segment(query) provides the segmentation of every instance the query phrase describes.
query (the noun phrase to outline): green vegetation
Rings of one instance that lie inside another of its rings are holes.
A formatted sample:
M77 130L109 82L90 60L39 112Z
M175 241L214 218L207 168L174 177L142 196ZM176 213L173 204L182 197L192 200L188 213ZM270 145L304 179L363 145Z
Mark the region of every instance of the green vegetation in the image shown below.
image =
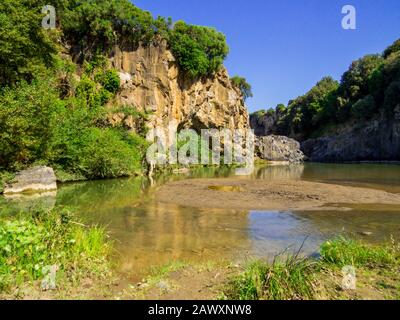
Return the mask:
M231 78L231 82L240 90L245 100L251 97L253 97L252 88L245 78L237 76L235 76Z
M188 73L192 78L205 76L213 73L219 70L229 51L224 35L211 28L199 26L189 25L182 21L177 21L170 33L169 38L170 46L173 53L182 69Z
M12 289L21 288L36 281L45 279L50 266L56 266L56 284L63 287L77 283L85 278L101 278L111 274L107 258L110 252L110 247L105 240L106 236L104 230L94 227L86 227L73 220L73 215L66 209L57 209L50 211L39 209L34 209L30 212L22 213L15 218L0 221L0 293L5 294L10 293Z
M35 0L22 0L20 1L4 0L0 2L0 23L1 27L0 32L0 86L15 84L22 79L32 80L36 74L47 67L51 66L53 60L52 55L56 53L56 47L52 38L53 32L47 32L42 28L40 23L43 17L38 9L43 1Z
M400 100L400 40L397 40L394 44L388 47L382 55L367 55L360 59L353 62L350 67L343 75L340 84L330 77L325 77L303 96L289 102L287 108L281 105L277 107L274 115L276 119L275 127L276 133L295 137L300 139L304 139L323 133L325 128L337 126L345 122L368 120L381 114L391 117Z
M282 261L276 261L271 264L260 261L256 261L249 264L244 273L233 279L230 285L232 287L226 293L229 299L240 300L284 300L311 299L313 295L312 279L310 269L312 265L305 260L299 260L292 258Z
M310 258L300 258L297 254L284 259L279 257L271 264L261 261L256 261L249 264L241 274L233 277L224 290L224 297L229 299L242 300L294 300L352 298L365 298L365 292L357 296L358 292L348 292L349 296L337 288L337 281L341 281L342 277L341 271L343 266L352 266L356 268L359 286L363 288L368 285L371 294L382 291L381 282L394 283L398 282L398 271L400 267L400 247L394 243L380 246L370 246L357 241L346 239L341 237L332 241L328 241L321 246L321 256L318 260ZM390 287L385 298L396 298L398 294L396 287ZM370 276L375 275L378 280L372 284Z
M172 21L161 17L154 19L151 14L136 7L129 0L92 0L88 1L68 0L54 0L49 3L43 0L24 0L17 3L7 0L0 3L0 19L2 27L0 31L0 126L0 172L5 171L13 172L35 164L54 166L62 181L98 178L109 178L135 175L141 171L146 145L145 139L147 116L132 108L124 107L123 113L136 128L136 134L130 132L123 124L117 125L109 120L113 113L121 113L122 107L117 104L115 97L121 86L118 72L110 67L107 56L114 45L133 47L140 45L146 45L166 39L182 70L192 77L208 76L218 71L229 50L224 35L211 28L189 25L181 21L172 26ZM44 30L40 25L42 18L41 7L46 4L53 4L57 9L57 30ZM78 53L75 64L65 53L66 44Z

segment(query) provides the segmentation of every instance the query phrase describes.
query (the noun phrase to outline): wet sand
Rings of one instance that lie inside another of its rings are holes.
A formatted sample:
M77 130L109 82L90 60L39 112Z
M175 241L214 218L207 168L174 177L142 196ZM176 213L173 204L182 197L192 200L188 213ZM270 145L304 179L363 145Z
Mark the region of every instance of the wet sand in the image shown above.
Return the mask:
M299 210L328 209L341 207L346 209L346 204L369 204L400 205L400 195L379 190L314 182L286 180L273 181L242 179L194 179L168 183L160 188L156 194L156 199L161 202L175 204L188 207L205 208L219 208L243 210Z

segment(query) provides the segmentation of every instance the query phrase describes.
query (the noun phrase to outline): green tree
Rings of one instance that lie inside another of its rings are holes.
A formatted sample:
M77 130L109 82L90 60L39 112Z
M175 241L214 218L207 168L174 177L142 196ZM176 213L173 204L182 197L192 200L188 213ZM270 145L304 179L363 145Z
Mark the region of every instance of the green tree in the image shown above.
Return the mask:
M239 76L235 76L231 78L231 81L235 87L236 86L240 90L245 100L251 97L253 97L252 88L245 78Z
M218 71L222 65L229 51L226 41L225 36L221 33L212 28L205 27L201 26L189 25L182 21L175 22L174 29L170 32L170 46L175 57L178 63L183 70L193 78L198 77L206 76Z
M380 55L367 55L362 58L353 62L348 71L343 74L341 82L340 91L343 97L347 98L351 104L357 101L361 98L369 93L369 78L373 75L374 71L378 68L383 64L384 60Z
M392 45L385 49L383 56L385 59L389 57L392 53L399 52L400 50L400 39L397 39Z
M4 89L0 96L0 168L5 169L15 169L21 165L28 165L38 160L47 158L50 151L49 146L49 142L52 138L53 130L55 124L54 119L54 114L60 104L53 79L39 79L34 81L30 84L26 82L20 83L17 87Z
M35 74L52 64L53 60L52 56L56 51L50 36L51 32L44 30L41 26L41 22L44 16L41 12L43 1L37 0L22 0L18 1L6 0L1 0L0 6L0 86L13 84L22 79L29 81L33 79Z

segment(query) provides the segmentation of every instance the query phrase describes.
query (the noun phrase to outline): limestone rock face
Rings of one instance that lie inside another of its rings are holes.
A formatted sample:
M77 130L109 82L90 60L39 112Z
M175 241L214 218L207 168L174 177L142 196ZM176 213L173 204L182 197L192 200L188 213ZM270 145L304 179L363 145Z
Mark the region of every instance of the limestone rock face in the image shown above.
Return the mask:
M400 160L400 104L395 110L394 117L390 119L383 117L377 118L368 122L357 125L359 126L345 128L336 134L308 140L302 143L302 150L312 161L323 162L363 161L396 161Z
M245 129L249 128L249 117L240 91L232 85L227 71L223 68L211 78L207 78L192 80L180 72L177 64L165 41L160 41L159 43L132 49L122 49L116 46L110 56L112 67L119 71L122 85L122 89L118 96L118 104L134 108L138 111L150 113L148 127L153 128L159 126L165 127L172 121L176 121L178 128L190 128L199 129L212 128Z
M4 189L4 194L14 194L26 192L37 192L55 190L57 189L56 177L54 172L52 168L42 166L38 166L19 172L16 176L11 183L7 184Z
M265 160L272 161L282 161L292 163L300 163L304 161L305 157L300 148L300 143L295 140L291 139L287 137L281 136L269 135L271 136L256 137L256 155Z
M256 114L252 114L250 117L250 125L251 127L254 131L255 135L260 136L266 136L276 134L277 129L276 126L276 115L269 115L267 114L260 116Z

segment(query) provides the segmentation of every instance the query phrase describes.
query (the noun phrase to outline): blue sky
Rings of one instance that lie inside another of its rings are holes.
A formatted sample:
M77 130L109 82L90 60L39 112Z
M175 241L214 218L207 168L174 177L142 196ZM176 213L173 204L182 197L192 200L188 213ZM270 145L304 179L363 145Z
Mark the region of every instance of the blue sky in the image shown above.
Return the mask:
M286 104L289 100L303 94L324 76L329 75L339 80L342 73L346 71L352 61L368 53L378 53L400 37L400 0L273 0L137 0L133 3L143 9L150 11L154 15L171 16L174 21L181 20L194 24L212 26L226 34L231 53L225 63L231 76L236 75L244 76L252 84L254 97L246 102L251 111L273 107L280 103ZM343 5L352 4L357 10L357 30L342 30L341 23L343 16L341 12Z

